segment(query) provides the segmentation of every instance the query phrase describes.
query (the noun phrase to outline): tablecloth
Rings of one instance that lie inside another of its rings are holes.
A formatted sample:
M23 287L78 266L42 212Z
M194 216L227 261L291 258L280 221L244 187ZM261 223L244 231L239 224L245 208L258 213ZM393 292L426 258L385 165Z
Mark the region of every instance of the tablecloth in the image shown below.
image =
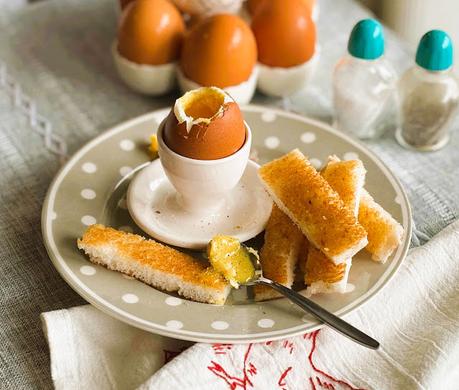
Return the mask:
M106 129L124 120L171 103L175 95L159 98L142 97L130 91L118 80L109 52L116 28L115 0L48 0L21 7L7 6L7 1L0 1L0 283L0 388L51 388L48 351L39 322L39 313L82 304L83 300L67 286L54 269L43 246L40 229L40 211L47 189L60 164L61 156L72 154L85 142ZM459 214L459 134L454 130L450 145L439 153L417 154L401 149L389 134L381 140L367 143L394 171L402 181L411 199L416 227L412 245L420 245L453 221ZM292 110L329 121L331 117L331 73L334 64L343 53L348 34L356 21L369 15L368 11L351 0L319 0L321 11L318 27L319 40L322 48L320 63L312 84L303 92L291 98ZM387 55L399 72L411 64L413 54L387 29ZM256 96L255 104L282 105L282 101ZM457 121L453 126L456 131L459 126Z

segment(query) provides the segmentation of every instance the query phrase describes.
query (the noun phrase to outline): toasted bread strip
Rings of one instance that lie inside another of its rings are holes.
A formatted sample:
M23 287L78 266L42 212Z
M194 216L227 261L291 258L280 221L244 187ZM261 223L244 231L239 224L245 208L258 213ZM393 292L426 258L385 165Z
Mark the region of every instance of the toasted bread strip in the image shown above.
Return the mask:
M349 272L352 263L352 259L349 259L344 263L336 265L323 255L322 252L311 246L308 255L306 263L306 268L304 281L307 286L306 291L307 296L319 293L330 293L335 292L344 293L346 289Z
M311 246L308 252L304 281L307 286L307 294L325 293L336 292L345 293L349 271L351 267L352 258L347 259L344 263L336 265L321 252L317 249ZM355 216L357 215L361 195L364 183L366 170L360 160L341 161L335 156L331 156L326 166L321 173L324 178L339 195L347 207L352 210Z
M82 238L77 241L78 248L83 250L88 255L91 262L105 266L109 269L121 272L134 277L154 287L169 291L176 291L184 297L197 301L223 305L230 291L230 286L221 275L192 257L167 246L160 244L153 240L147 240L140 236L120 231L99 224L88 227Z
M372 255L372 260L379 262L384 263L401 242L404 232L403 227L385 210L377 203L374 200L370 194L364 189L362 193L359 209L358 219L361 224L366 230L368 234L368 244L366 248Z
M368 244L366 231L358 222L352 211L347 208L339 196L316 170L299 150L296 149L282 157L266 164L259 169L259 175L267 190L281 210L289 216L313 245L318 248L336 264L343 263Z
M305 277L306 268L306 264L308 256L309 246L310 246L309 242L306 237L303 236L303 241L300 247L295 275L295 281L298 282L304 283Z
M354 160L341 161L335 154L329 157L326 167L321 172L322 177L327 181L334 191L336 191L344 203L346 207L352 210L354 217L358 215L360 200L365 180L366 170L361 160L356 159Z
M264 244L260 252L260 260L262 267L264 276L280 283L288 287L292 286L294 279L294 271L298 258L298 254L304 239L302 232L296 226L285 213L283 213L275 204L266 227L264 239ZM268 287L259 285L254 287L255 299L258 301L275 298L281 296L276 291Z

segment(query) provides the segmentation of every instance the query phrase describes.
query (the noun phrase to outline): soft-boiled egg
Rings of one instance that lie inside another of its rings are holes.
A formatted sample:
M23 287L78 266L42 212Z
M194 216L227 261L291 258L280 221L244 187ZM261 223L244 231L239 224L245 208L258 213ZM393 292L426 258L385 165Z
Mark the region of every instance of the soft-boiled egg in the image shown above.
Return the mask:
M174 0L175 3L180 10L191 15L196 15L207 16L220 13L237 13L240 9L242 5L243 0Z
M247 103L251 100L256 86L257 74L257 48L254 36L249 26L238 16L231 14L219 14L203 19L193 26L185 38L183 45L178 76L179 84L183 92L203 86L215 86L225 90L239 103Z
M261 4L254 14L251 26L256 39L258 52L258 59L260 71L258 82L258 88L265 94L276 96L287 96L300 90L306 85L315 68L316 58L316 29L310 15L310 9L304 4L303 0L270 0Z
M125 7L120 20L117 41L113 47L113 54L118 73L125 83L138 92L154 95L164 94L173 88L175 81L175 73L176 63L179 57L185 29L184 23L180 13L169 0L136 0Z
M246 136L246 131L243 117L238 105L226 92L216 87L203 87L186 93L181 98L177 99L173 108L166 119L164 126L163 138L166 145L173 151L185 157L202 160L212 160L227 157L238 151L243 146Z

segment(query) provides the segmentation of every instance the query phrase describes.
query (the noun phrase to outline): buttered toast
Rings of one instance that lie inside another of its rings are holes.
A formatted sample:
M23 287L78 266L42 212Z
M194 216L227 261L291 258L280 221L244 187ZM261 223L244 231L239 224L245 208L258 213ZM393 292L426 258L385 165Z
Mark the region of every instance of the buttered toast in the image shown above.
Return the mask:
M311 295L316 293L333 292L345 292L346 288L349 271L351 267L352 258L347 259L344 263L335 264L316 248L311 245L306 259L304 280L307 287L307 293ZM322 176L339 195L347 207L357 216L360 199L364 183L366 171L361 160L355 160L341 161L335 156L330 156L327 164L321 173Z
M110 269L132 276L145 283L157 288L168 291L173 291L187 298L201 302L223 305L230 291L230 285L220 274L190 256L152 240L148 240L138 235L117 230L97 224L89 227L84 234L82 238L77 241L78 248L82 250L88 255L91 262L102 265Z
M403 227L384 209L380 205L374 201L373 197L364 189L361 196L358 218L360 223L368 233L368 244L365 249L372 254L372 259L378 262L384 263L401 242L404 232Z
M319 249L336 264L343 263L368 244L366 230L358 222L352 210L347 207L339 196L299 150L296 149L278 159L263 165L259 170L259 175L266 189L280 209L287 214L314 246Z
M277 282L287 287L291 287L294 281L294 273L300 249L304 241L304 237L302 233L286 214L281 211L276 205L274 205L266 227L264 238L264 244L260 252L260 261L264 276ZM257 301L275 298L281 296L274 289L257 284L254 288L255 299Z

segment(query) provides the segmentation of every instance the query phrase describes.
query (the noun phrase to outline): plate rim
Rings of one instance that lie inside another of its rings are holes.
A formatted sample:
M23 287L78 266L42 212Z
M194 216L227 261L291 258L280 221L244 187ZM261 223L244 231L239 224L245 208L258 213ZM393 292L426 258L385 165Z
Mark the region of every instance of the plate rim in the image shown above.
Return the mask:
M141 329L167 337L197 342L224 343L240 344L281 339L312 332L325 326L318 321L310 321L300 325L271 332L265 332L242 335L228 334L216 334L188 331L181 329L171 329L128 313L99 296L82 283L70 269L65 262L52 238L51 225L49 215L54 211L50 209L50 203L53 193L57 191L60 182L65 178L66 174L79 160L82 155L100 142L139 123L145 122L169 111L171 107L165 107L135 117L115 125L95 136L78 149L58 171L52 181L47 191L41 214L41 227L44 245L53 264L60 275L72 289L88 302L103 312L124 322ZM361 151L377 165L401 197L402 216L406 218L407 224L403 243L398 248L396 254L399 260L385 271L385 277L379 280L363 295L334 313L341 317L345 316L362 307L388 285L401 266L407 255L410 245L412 230L412 215L410 203L407 194L398 178L380 158L362 143L335 129L329 124L319 120L273 107L249 104L240 106L243 112L262 112L269 111L277 115L289 118L318 127L346 141Z

